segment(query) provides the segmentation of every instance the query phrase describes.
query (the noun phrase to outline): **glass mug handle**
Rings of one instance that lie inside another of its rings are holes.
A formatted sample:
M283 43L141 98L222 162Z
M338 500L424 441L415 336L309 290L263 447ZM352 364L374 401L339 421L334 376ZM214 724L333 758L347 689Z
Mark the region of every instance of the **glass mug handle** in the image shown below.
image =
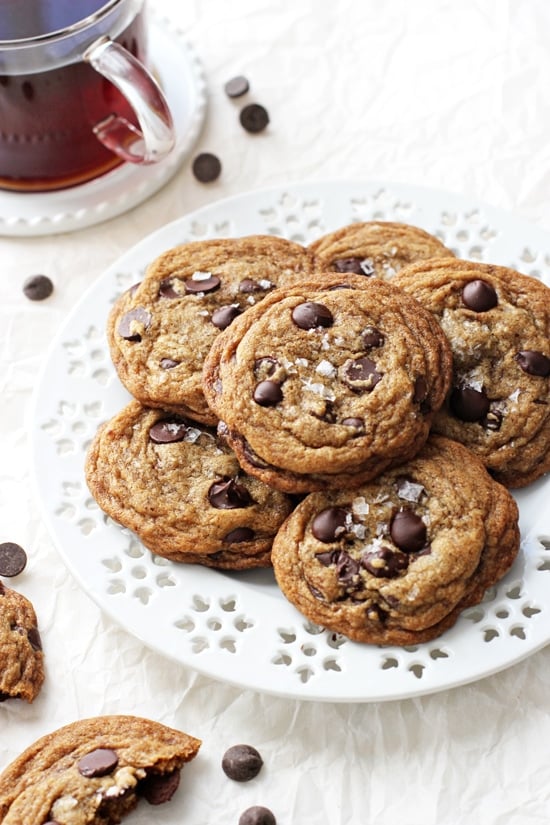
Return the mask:
M116 86L133 108L139 124L139 129L123 117L113 113L92 128L96 136L106 147L124 160L136 164L151 164L162 160L175 146L175 132L171 113L166 100L159 86L142 64L129 52L119 44L105 36L90 44L83 56L85 61Z

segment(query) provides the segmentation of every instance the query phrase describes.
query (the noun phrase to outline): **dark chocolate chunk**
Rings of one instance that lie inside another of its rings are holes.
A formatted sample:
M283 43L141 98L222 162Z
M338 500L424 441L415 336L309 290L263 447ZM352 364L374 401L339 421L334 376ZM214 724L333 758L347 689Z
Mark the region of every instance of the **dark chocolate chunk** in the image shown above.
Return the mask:
M456 387L451 393L449 402L452 413L459 419L466 422L475 422L484 419L490 408L490 402L483 389L477 390L471 387Z
M124 339L129 341L138 342L142 340L143 333L149 328L152 319L150 313L142 307L137 307L123 314L119 321L117 330L119 335Z
M355 437L361 435L365 433L365 425L364 420L358 417L350 417L342 420L342 425L352 427L355 431Z
M398 550L383 546L379 550L364 554L361 559L361 565L370 573L376 577L391 578L398 576L400 572L408 567L409 559L406 554Z
M182 292L175 289L174 283L178 280L181 284L181 279L176 278L171 276L162 280L159 285L159 296L163 298L172 299L177 299L182 297Z
M413 395L413 402L418 404L423 405L427 397L428 393L428 386L426 380L423 376L418 376L415 380L414 384Z
M370 358L366 357L349 360L344 364L343 371L343 381L352 389L359 392L364 391L370 392L383 377L383 373L377 372L376 365Z
M180 770L176 769L166 773L156 773L148 771L146 777L139 782L138 789L140 796L144 797L149 804L154 805L158 805L167 802L171 799L178 787L180 782Z
M224 754L222 760L222 768L225 774L231 779L241 782L245 782L250 780L257 776L263 764L262 757L255 747L245 744L238 744L229 748Z
M40 635L38 629L35 627L31 627L27 632L27 637L29 642L34 650L38 651L42 650L42 643Z
M267 126L269 122L269 116L267 110L261 104L253 103L244 107L241 111L239 117L240 123L247 132L252 133L258 133L264 130Z
M296 306L292 312L292 320L298 327L305 330L314 329L320 327L331 327L334 321L332 314L328 308L322 304L314 302L305 302Z
M163 358L160 362L160 367L167 370L172 369L180 364L182 362L169 358Z
M417 552L421 550L425 547L427 538L427 531L426 526L420 517L410 510L405 509L397 512L393 517L390 523L390 535L395 545L400 549L406 552Z
M238 825L276 825L276 820L274 815L269 808L261 806L252 806L244 811L239 818Z
M253 500L245 486L233 478L219 480L213 483L210 487L208 493L208 498L210 503L214 508L223 510L243 508L251 505Z
M217 277L209 274L209 277L199 278L190 278L185 281L185 290L187 294L210 293L215 291L221 286L221 280Z
M324 543L330 543L334 541L346 531L346 524L348 517L348 510L340 507L331 507L323 510L315 516L311 524L311 529L315 538Z
M206 183L216 180L220 175L222 167L220 159L215 155L204 151L195 157L192 164L192 171L194 176L199 182Z
M252 541L255 537L255 531L248 527L239 527L231 531L224 536L222 540L225 543L233 544L248 541Z
M99 777L107 775L113 772L118 764L118 756L114 750L106 748L99 748L92 751L80 759L77 766L80 774L86 777Z
M332 262L332 269L337 272L342 273L348 272L361 275L371 276L375 274L375 270L370 260L359 257L347 257L349 258L337 259Z
M39 301L44 300L52 294L54 288L53 283L49 277L42 274L31 276L24 281L23 288L23 292L28 299L34 301Z
M476 312L485 312L496 306L498 302L498 297L496 291L492 285L485 281L480 279L476 279L465 285L462 291L462 299L465 305L470 309Z
M276 406L283 398L282 390L279 384L273 381L265 380L256 385L253 396L254 400L258 405L266 407L272 406Z
M366 349L377 348L383 346L386 337L376 328L368 325L362 333L362 346Z
M257 378L261 378L263 379L272 376L280 365L277 359L272 356L265 356L255 360L254 365L254 374Z
M25 568L27 561L27 555L24 549L18 544L11 542L4 542L0 544L0 575L6 577L14 577L21 573Z
M524 372L531 375L541 377L546 377L550 375L550 358L539 351L529 350L517 352L515 359Z
M351 588L357 586L360 582L359 574L360 572L360 563L350 556L346 551L342 550L339 554L336 563L336 568L339 581L347 588Z
M258 292L271 290L276 285L266 279L260 282L251 278L244 278L239 285L239 291L246 294L249 294Z
M320 562L324 566L329 566L337 563L340 554L340 550L332 550L325 552L315 554L315 559Z
M189 430L188 425L174 418L175 419L166 419L160 420L153 424L149 431L149 436L150 440L157 444L175 443L184 440Z
M247 78L241 75L232 78L225 83L224 90L228 97L233 98L237 98L246 94L249 90L249 82Z
M212 313L211 320L214 326L221 330L226 329L241 312L240 308L237 306L231 305L227 305L218 308Z

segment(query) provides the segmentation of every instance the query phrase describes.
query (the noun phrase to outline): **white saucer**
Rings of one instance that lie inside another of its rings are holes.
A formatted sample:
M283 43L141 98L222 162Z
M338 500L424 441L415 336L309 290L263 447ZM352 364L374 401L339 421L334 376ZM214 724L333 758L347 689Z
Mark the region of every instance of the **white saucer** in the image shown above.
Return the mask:
M19 193L0 190L0 235L19 236L39 236L72 231L101 222L124 212L147 199L164 185L174 174L185 157L190 153L201 131L206 111L206 85L201 65L182 33L165 20L152 17L150 31L150 47L154 71L165 93L173 115L177 136L177 146L166 159L152 166L140 166L127 163L101 177L87 183L66 190L40 193Z

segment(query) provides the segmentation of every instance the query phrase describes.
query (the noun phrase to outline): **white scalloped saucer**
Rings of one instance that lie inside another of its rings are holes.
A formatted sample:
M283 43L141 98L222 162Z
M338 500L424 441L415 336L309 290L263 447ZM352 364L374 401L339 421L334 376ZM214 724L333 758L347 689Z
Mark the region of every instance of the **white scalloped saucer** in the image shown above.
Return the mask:
M20 193L0 190L0 235L15 236L31 236L46 235L77 230L117 216L144 201L160 189L175 173L198 139L206 112L206 85L201 65L185 37L167 21L153 15L150 24L150 46L154 71L164 91L172 111L177 135L177 146L166 159L154 165L142 166L127 163L92 181L66 190L40 193Z

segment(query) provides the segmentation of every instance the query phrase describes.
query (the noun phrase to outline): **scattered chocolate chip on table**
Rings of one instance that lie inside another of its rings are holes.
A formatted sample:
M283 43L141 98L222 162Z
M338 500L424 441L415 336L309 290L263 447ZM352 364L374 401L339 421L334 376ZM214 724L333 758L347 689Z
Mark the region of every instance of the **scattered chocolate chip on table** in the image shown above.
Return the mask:
M204 152L196 156L192 165L192 170L194 175L197 180L204 183L211 182L217 179L220 175L222 166L218 157L211 153Z
M13 577L19 575L25 568L27 561L27 556L25 550L18 544L11 542L0 543L0 576Z
M39 274L28 277L23 284L23 292L28 299L34 301L39 301L44 300L52 294L53 290L53 283L48 276L42 274Z
M224 89L228 97L233 98L241 97L249 91L249 82L247 78L241 75L239 75L232 78L224 84Z
M269 122L269 116L267 111L261 104L253 103L244 107L241 111L239 117L240 123L247 132L254 133L258 133L264 130L267 126Z
M244 811L240 816L238 825L276 825L276 820L274 815L268 808L261 806L252 806Z
M229 778L241 782L245 782L250 780L257 776L263 764L263 760L260 754L254 747L244 744L239 744L229 748L225 753L222 759L222 769Z

